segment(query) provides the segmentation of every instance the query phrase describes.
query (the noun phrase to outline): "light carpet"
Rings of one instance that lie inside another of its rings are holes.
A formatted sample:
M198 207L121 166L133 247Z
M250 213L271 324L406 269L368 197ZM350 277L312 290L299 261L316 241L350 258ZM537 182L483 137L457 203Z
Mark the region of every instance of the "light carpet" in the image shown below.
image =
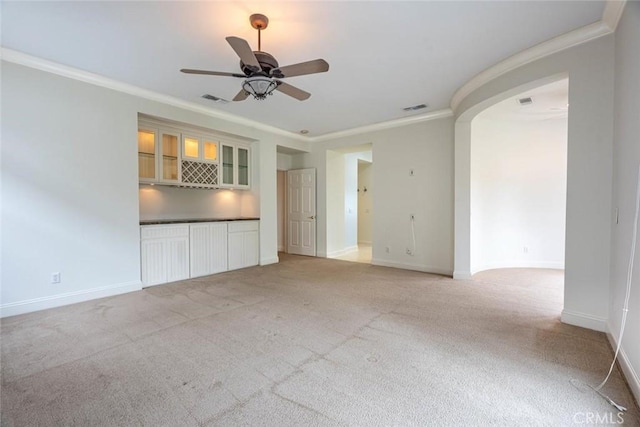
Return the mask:
M613 355L604 334L560 323L563 272L559 271L517 269L482 272L469 281L455 281L441 276L328 259L282 255L279 264L236 271L150 288L137 292L4 319L1 324L2 426L113 425L173 426L450 425L584 425L588 416L617 421L617 412L594 392L570 381L596 385L604 378ZM624 416L625 425L640 425L639 410L617 368L604 391L629 410Z

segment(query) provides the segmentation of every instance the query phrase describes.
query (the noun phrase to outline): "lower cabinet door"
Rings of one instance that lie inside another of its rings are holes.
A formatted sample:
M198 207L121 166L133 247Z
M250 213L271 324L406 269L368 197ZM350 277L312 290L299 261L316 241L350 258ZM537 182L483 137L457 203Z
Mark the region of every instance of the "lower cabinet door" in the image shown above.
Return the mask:
M242 268L244 267L244 234L245 233L241 232L228 233L228 269L231 270Z
M190 277L197 277L227 271L227 223L203 223L190 225L190 237L189 241L190 253Z
M167 265L167 281L169 282L187 279L189 278L189 238L188 237L179 237L167 239L167 257L166 261Z
M181 225L171 226L152 226L141 227L141 278L143 286L150 286L189 278L189 233L188 226Z
M197 277L211 274L211 260L212 256L210 248L212 244L209 224L192 224L190 227L190 277Z
M211 243L211 265L210 274L228 271L228 262L227 247L228 231L226 223L215 223L210 225Z
M160 239L154 239L152 240L142 240L141 245L141 264L142 268L141 275L142 285L148 286L167 282L167 272L165 266L165 259L166 245L164 241Z
M255 266L259 264L259 236L258 231L248 231L243 233L244 234L243 241L244 246L243 249L243 256L244 254L243 265L244 267Z

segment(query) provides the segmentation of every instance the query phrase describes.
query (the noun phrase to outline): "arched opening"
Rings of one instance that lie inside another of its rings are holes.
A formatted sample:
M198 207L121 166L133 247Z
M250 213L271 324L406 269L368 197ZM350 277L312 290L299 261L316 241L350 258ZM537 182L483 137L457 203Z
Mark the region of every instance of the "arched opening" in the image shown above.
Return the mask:
M563 79L521 93L490 106L475 117L471 125L470 185L470 273L499 268L531 268L564 269L567 177L568 79Z

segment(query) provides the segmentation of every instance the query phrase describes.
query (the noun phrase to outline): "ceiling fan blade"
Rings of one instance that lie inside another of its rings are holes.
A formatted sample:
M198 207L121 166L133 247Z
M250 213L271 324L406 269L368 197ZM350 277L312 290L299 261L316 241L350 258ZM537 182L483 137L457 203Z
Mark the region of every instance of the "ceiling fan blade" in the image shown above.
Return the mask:
M288 84L279 80L275 80L277 84L276 90L277 90L283 93L301 101L308 99L311 95L311 94L296 87Z
M241 38L233 36L226 37L226 39L229 44L240 58L243 63L248 66L255 67L257 72L262 69L255 55L252 50L247 41Z
M232 101L242 101L246 100L249 94L248 92L247 92L243 89L241 89L236 95L233 99Z
M281 78L283 78L304 75L325 72L329 70L329 64L323 58L310 61L281 67L272 71L272 75Z
M181 69L180 71L184 73L191 74L213 75L216 76L228 76L235 77L246 78L247 76L243 74L224 72L213 71L193 69Z

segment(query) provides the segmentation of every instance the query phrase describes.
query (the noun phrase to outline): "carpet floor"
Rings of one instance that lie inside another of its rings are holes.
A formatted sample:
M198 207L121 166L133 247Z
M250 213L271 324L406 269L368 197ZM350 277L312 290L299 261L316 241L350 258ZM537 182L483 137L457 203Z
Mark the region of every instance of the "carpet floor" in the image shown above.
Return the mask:
M584 384L598 385L606 373L613 355L604 334L560 323L563 272L552 270L511 269L482 272L469 281L455 281L441 276L328 259L282 255L279 264L236 271L149 288L141 291L3 319L1 325L1 426L115 425L126 426L194 426L473 425L580 425L596 420L618 424L618 412ZM628 409L623 425L640 425L640 412L617 367L603 391Z

